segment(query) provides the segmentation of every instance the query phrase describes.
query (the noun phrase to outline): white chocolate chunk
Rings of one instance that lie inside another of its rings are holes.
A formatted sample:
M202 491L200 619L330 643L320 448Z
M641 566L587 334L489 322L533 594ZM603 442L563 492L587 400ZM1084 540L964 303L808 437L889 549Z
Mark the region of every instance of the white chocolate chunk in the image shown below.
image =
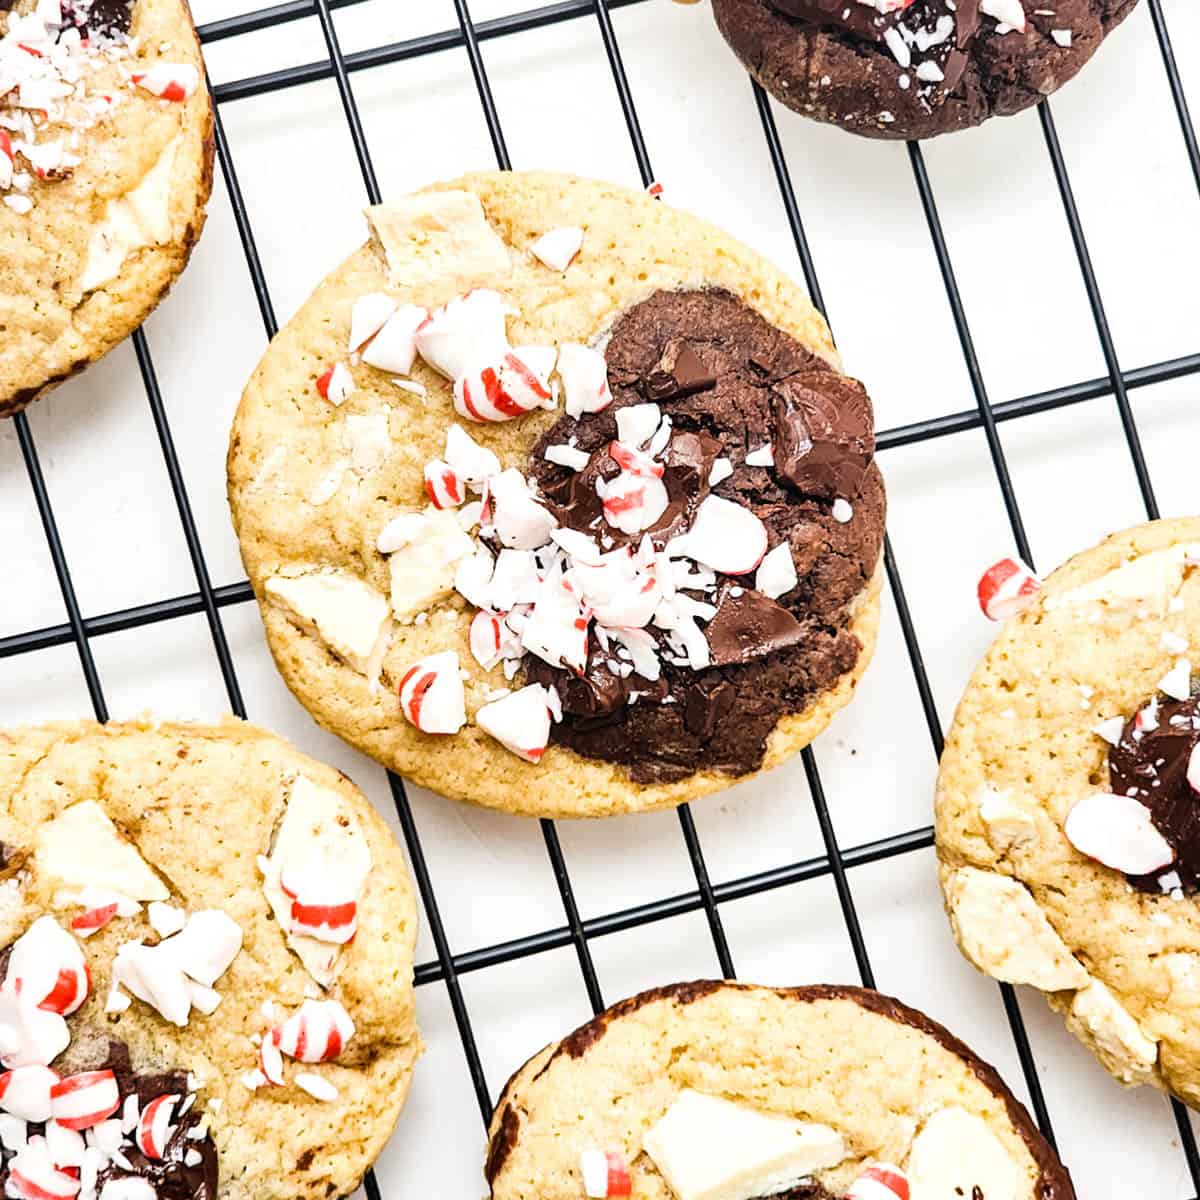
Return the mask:
M1158 614L1165 614L1170 600L1180 590L1187 545L1180 544L1158 551L1141 555L1110 571L1099 578L1060 594L1047 598L1043 605L1047 610L1097 603L1109 606L1145 604Z
M985 785L977 794L980 816L984 824L989 844L1000 854L1034 840L1037 832L1036 824L1030 813L1013 800L1010 792Z
M35 856L39 872L71 886L100 888L142 901L166 901L169 897L169 890L147 864L134 845L124 838L97 803L89 800L74 804L38 829Z
M848 1153L840 1133L826 1126L762 1113L741 1105L688 1089L681 1092L661 1119L647 1132L642 1146L679 1200L742 1200L786 1191L814 1171L836 1166Z
M444 190L408 196L366 209L366 216L373 235L384 255L390 283L410 291L433 285L442 287L454 279L474 282L512 269L507 247L487 221L477 194L462 190Z
M269 856L260 858L259 865L264 874L263 889L289 945L317 984L329 988L336 978L342 947L304 935L288 932L291 922L291 899L280 886L280 876L284 871L301 879L317 877L323 885L332 885L342 896L359 897L372 864L369 846L354 814L338 792L317 785L301 774L291 784L288 803Z
M386 413L369 413L365 414L349 414L344 418L343 435L344 445L349 454L351 468L360 475L375 470L386 460L391 450L392 443L388 428L388 418Z
M943 1108L932 1115L913 1141L906 1169L910 1188L910 1200L963 1200L975 1194L990 1200L1022 1200L1030 1195L1030 1185L1025 1173L982 1119L959 1106Z
M1089 1046L1110 1072L1126 1084L1138 1084L1154 1081L1158 1052L1157 1042L1147 1037L1127 1010L1118 1002L1105 984L1098 979L1092 979L1090 983L1075 994L1067 1020L1069 1028Z
M1026 887L1008 876L967 866L955 871L947 880L946 893L950 918L963 953L978 969L995 978L1012 983L1030 984L1046 992L1085 987L1090 977L1062 941Z
M171 176L181 139L177 137L165 147L154 164L134 189L125 195L109 200L100 222L94 227L89 242L86 263L78 285L82 294L92 291L115 278L128 255L145 246L166 244L171 238L170 207Z
M425 519L408 532L408 540L390 555L389 563L391 574L391 605L394 616L402 621L412 617L453 592L457 561L473 553L474 541L462 528L454 511L450 509L439 510L430 506L421 515Z
M267 579L264 589L269 599L303 629L317 635L331 651L361 674L375 675L390 631L387 599L364 581L344 571L330 569L296 576L276 575Z

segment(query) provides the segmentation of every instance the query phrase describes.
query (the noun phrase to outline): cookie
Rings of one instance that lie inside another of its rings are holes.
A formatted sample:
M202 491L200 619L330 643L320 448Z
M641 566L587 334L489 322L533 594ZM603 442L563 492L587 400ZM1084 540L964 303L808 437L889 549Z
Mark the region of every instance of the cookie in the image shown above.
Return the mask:
M1041 989L1072 1031L1121 1083L1153 1083L1195 1106L1200 1092L1200 916L1196 900L1200 845L1195 793L1200 787L1200 706L1190 685L1200 628L1200 519L1161 520L1117 534L1064 564L1037 590L1015 588L1004 568L985 577L986 594L1024 594L1024 611L1009 620L968 685L948 737L937 786L936 834L942 886L956 939L970 961L996 978Z
M401 850L377 814L347 779L264 732L230 719L217 726L67 723L0 732L0 1063L0 1182L12 1200L246 1200L320 1198L350 1194L381 1150L399 1117L419 1048L411 983L417 913Z
M576 1200L585 1196L632 1195L642 1200L747 1200L752 1196L790 1200L979 1200L1074 1200L1069 1175L1000 1077L944 1028L892 998L860 988L825 986L777 989L725 982L701 982L654 989L618 1004L530 1060L509 1082L492 1117L485 1174L494 1200Z
M143 322L184 267L202 227L212 179L213 119L198 42L186 0L0 0L0 330L0 416L13 414L114 347Z
M918 139L975 126L993 115L1011 115L1038 103L1068 81L1086 64L1112 29L1130 12L1136 0L962 0L712 0L718 28L748 71L783 104L802 114L868 137Z
M561 175L479 173L368 211L373 238L333 273L274 341L248 385L234 424L228 463L230 505L273 655L289 686L319 722L389 767L448 796L533 816L590 816L675 805L776 764L808 743L849 699L875 643L885 502L866 389L840 372L827 327L794 283L722 232L643 193Z

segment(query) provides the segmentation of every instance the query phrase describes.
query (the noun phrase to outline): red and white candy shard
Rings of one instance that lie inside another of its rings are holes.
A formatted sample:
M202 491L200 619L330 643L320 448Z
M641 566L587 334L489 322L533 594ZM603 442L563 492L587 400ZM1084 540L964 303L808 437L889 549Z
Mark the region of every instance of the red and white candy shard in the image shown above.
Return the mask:
M259 1049L259 1070L267 1082L275 1086L282 1086L285 1082L282 1056L278 1043L278 1030L272 1030L263 1036Z
M498 361L466 372L455 381L453 392L455 409L463 417L481 423L496 423L511 420L540 408L554 408L554 401L550 388L531 363L524 356L536 348L527 348L523 351L506 350Z
M146 1106L140 1116L135 1139L138 1148L150 1159L161 1160L175 1131L171 1123L173 1112L180 1099L179 1095L170 1094L158 1096Z
M478 487L491 477L500 473L500 463L494 452L480 445L459 425L453 423L447 431L444 460L456 474L468 484Z
M619 442L636 449L641 449L653 437L661 422L661 410L657 404L650 402L622 407L615 415Z
M1026 16L1021 0L980 0L980 10L985 14L992 17L999 23L1023 32L1026 27Z
M243 936L241 927L222 910L210 909L192 913L182 931L159 945L170 947L182 970L191 979L211 988L228 969L242 948Z
M578 343L564 343L559 350L557 368L565 393L565 412L574 417L602 411L612 403L612 394L609 387L605 357L599 351Z
M1097 793L1077 801L1068 812L1063 829L1070 843L1083 854L1125 874L1135 876L1150 875L1169 866L1175 857L1171 846L1151 822L1149 810L1133 797L1111 793Z
M558 524L557 520L536 498L524 476L515 468L508 468L490 481L490 495L493 509L492 520L496 535L504 546L515 549L533 550L545 545Z
M34 1003L41 1009L66 1016L76 1011L87 997L90 987L90 977L85 957L78 942L51 917L44 916L37 919L12 947L4 987L20 993L22 999Z
M1034 600L1042 585L1037 575L1020 560L1005 557L987 569L980 579L977 590L979 605L985 616L994 621L1001 621L1013 616L1029 606Z
M173 101L183 101L190 97L197 89L199 82L199 72L193 64L159 62L144 72L133 74L132 79L137 86L157 97Z
M356 389L349 371L345 365L339 362L328 368L317 380L316 388L320 396L335 406L340 406Z
M1176 663L1158 682L1157 686L1158 690L1174 699L1182 701L1189 699L1191 692L1190 684L1191 666L1189 660L1181 658Z
M50 1093L51 1111L54 1120L65 1128L78 1131L90 1128L111 1117L120 1108L121 1100L115 1075L112 1070L99 1070L69 1076L52 1085Z
M333 944L342 945L352 940L357 930L357 897L344 882L319 872L312 865L299 870L289 865L280 872L279 886L291 902L290 914L291 931Z
M776 546L765 555L757 570L755 581L756 590L773 599L785 594L796 586L798 580L790 545L785 541Z
M491 670L504 658L519 657L521 653L520 642L501 614L480 609L472 620L469 632L469 644L472 655L484 670Z
M58 1170L55 1166L45 1139L41 1137L32 1137L8 1165L9 1174L4 1193L14 1200L69 1200L80 1192L81 1183L74 1172Z
M400 708L410 723L423 732L431 734L456 734L466 722L465 693L457 652L447 651L428 656L411 665L402 676L399 686Z
M333 1000L306 1000L300 1009L274 1030L263 1041L272 1040L283 1054L297 1061L311 1064L331 1061L337 1058L354 1035L355 1029L352 1019L340 1003Z
M356 300L352 310L350 331L347 349L351 353L361 350L367 341L374 337L397 309L397 302L385 293L376 292L363 295Z
M565 272L580 251L584 235L583 229L579 227L562 227L545 232L530 247L530 253L550 269Z
M424 469L425 490L435 508L441 509L460 506L465 499L465 487L464 483L445 460L435 459L426 463Z
M539 684L532 684L482 707L476 713L476 724L513 753L534 764L541 759L548 743L551 723L551 709L546 687Z
M474 289L431 312L416 330L416 350L430 366L448 379L456 380L476 364L500 362L508 348L505 320L506 305L499 293L489 289Z
M61 1077L47 1066L31 1065L9 1071L0 1076L0 1109L27 1122L42 1123L50 1120L52 1114L51 1099L51 1090Z
M77 1168L82 1166L85 1160L87 1145L82 1134L51 1120L45 1127L44 1134L52 1162L59 1169Z
M576 596L559 569L549 576L539 591L539 596L520 633L522 648L555 667L564 666L581 673L587 665L589 619L582 609Z
M79 937L85 939L102 929L118 915L119 905L115 901L97 907L86 909L72 918L71 923L71 929Z
M651 681L659 679L661 675L661 665L656 643L653 637L643 629L630 629L615 628L610 631L612 637L629 652L634 670L639 676Z
M910 1200L910 1187L905 1173L895 1166L887 1163L879 1163L868 1167L852 1185L845 1200Z
M635 556L627 546L599 556L592 564L575 557L570 573L571 580L579 590L583 601L592 612L598 622L607 627L640 628L648 624L663 597L663 591L659 578L659 565L652 553L647 561L640 553Z
M710 494L700 505L690 529L681 539L676 539L671 553L681 552L713 570L733 575L746 574L755 570L766 554L768 537L765 525L750 509L738 503Z
M404 375L410 372L417 353L416 340L417 330L429 316L428 310L421 305L405 304L395 309L361 351L362 361L375 368L397 374Z
M580 1154L580 1170L583 1180L585 1194L591 1198L622 1197L631 1195L631 1181L627 1163L620 1153L589 1148Z
M70 1044L70 1034L65 1019L59 1014L38 1008L32 1001L20 995L14 990L0 988L0 1064L9 1069L38 1065L47 1066Z
M652 476L623 470L611 481L600 478L596 479L595 489L602 502L603 515L608 524L626 533L636 533L649 528L661 517L670 501L662 479Z

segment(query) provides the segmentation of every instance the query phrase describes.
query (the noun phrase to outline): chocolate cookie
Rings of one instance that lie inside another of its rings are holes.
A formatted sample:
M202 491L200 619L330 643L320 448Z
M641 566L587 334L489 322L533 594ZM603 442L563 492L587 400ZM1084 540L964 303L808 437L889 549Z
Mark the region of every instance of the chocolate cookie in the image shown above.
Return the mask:
M1127 15L1137 0L886 0L712 0L718 28L750 73L781 102L798 112L866 136L885 138L924 138L977 125L992 115L1010 115L1038 103L1073 77L1093 55L1107 34Z
M1196 902L1199 867L1200 701L1192 687L1192 665L1200 638L1200 519L1162 520L1117 534L1056 570L1040 589L1000 584L1009 597L1024 596L1024 610L1010 620L969 684L948 737L938 782L936 826L941 879L955 936L964 953L980 969L1000 979L1038 987L1108 1070L1125 1084L1153 1083L1191 1104L1200 1104L1200 1010L1194 982L1200 975L1200 918Z
M12 414L107 352L142 323L183 268L202 227L212 176L212 113L198 41L185 0L5 0L0 3L0 330L0 416Z
M676 804L778 762L810 741L849 696L874 644L885 503L866 389L840 373L824 324L790 282L721 232L639 193L557 175L478 175L369 211L375 239L330 277L272 346L242 399L229 455L231 507L274 654L290 686L319 720L386 764L448 795L531 815L595 815Z
M566 1200L609 1196L797 1200L1075 1200L1069 1175L997 1073L942 1027L892 998L859 988L826 986L779 989L724 982L699 982L655 989L621 1002L530 1060L510 1080L493 1115L485 1173L493 1200Z
M383 822L348 780L255 728L230 720L216 726L76 723L0 732L0 1057L0 1186L10 1200L321 1200L353 1192L394 1128L420 1047L411 985L416 912L402 854Z

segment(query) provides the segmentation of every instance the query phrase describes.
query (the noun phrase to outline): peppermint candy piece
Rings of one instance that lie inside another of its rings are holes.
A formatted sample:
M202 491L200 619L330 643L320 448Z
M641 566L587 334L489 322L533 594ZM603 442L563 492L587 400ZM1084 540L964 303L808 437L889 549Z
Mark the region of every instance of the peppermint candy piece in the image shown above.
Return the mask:
M93 908L87 909L71 919L71 929L78 936L85 939L102 929L118 915L119 904L115 901Z
M184 974L206 987L212 987L230 967L242 947L243 934L240 926L222 910L210 909L193 913L181 931L160 945L169 947Z
M435 459L425 464L424 470L425 490L435 508L442 509L460 506L465 499L464 483L446 461Z
M504 615L481 609L473 618L469 630L469 647L474 658L484 670L492 670L503 658L518 658L521 653L520 642L504 619Z
M199 82L199 72L193 64L160 62L154 65L148 71L132 74L132 80L134 84L153 95L165 100L180 102L187 100L197 89Z
M661 479L652 475L623 470L613 479L596 478L595 489L602 502L603 515L608 524L628 534L636 533L652 527L666 510L669 500L667 490Z
M112 1070L98 1070L68 1076L53 1084L50 1091L51 1112L53 1119L66 1129L78 1131L90 1128L111 1117L120 1107L121 1100L115 1075Z
M268 1031L262 1039L259 1049L259 1069L266 1082L274 1086L281 1086L285 1083L282 1055L278 1045L279 1039L279 1030Z
M333 1000L306 1000L299 1010L271 1033L270 1038L279 1048L282 1053L297 1061L310 1064L332 1061L337 1058L354 1035L355 1029L352 1019L340 1003Z
M583 1180L585 1193L588 1197L597 1198L630 1196L632 1189L628 1166L623 1156L618 1152L589 1149L580 1154L580 1170Z
M411 724L423 732L431 734L456 734L466 722L464 687L457 652L447 651L425 657L410 666L402 676L398 689L402 711Z
M1151 822L1149 810L1133 797L1109 793L1097 793L1077 801L1068 812L1063 829L1070 843L1083 854L1125 874L1135 876L1150 875L1170 865L1175 857L1173 849Z
M385 293L375 292L366 294L358 298L353 305L347 349L352 354L360 350L372 338L376 335L397 309L397 302Z
M766 554L768 537L765 525L751 510L738 503L711 494L701 503L690 530L680 538L675 539L671 549L673 556L684 546L681 552L716 571L731 575L746 574L756 569Z
M584 613L569 583L558 569L548 577L539 589L538 599L520 631L521 644L524 650L535 655L552 666L564 666L581 673L587 665L588 649L588 618Z
M562 227L545 232L530 247L530 253L543 264L553 270L565 272L580 251L584 235L583 229L579 227Z
M619 442L640 450L651 440L661 423L661 410L657 403L649 402L622 407L615 415Z
M339 1094L337 1087L322 1076L309 1072L299 1072L294 1078L295 1084L313 1098L322 1102L330 1102L336 1100Z
M15 1200L69 1200L80 1192L80 1180L70 1173L58 1170L53 1163L45 1138L36 1137L30 1139L9 1164L9 1176L6 1186L6 1193Z
M11 187L14 171L14 155L10 137L6 131L0 128L0 190L6 190Z
M500 362L508 348L505 320L506 306L500 294L490 289L474 289L432 311L415 332L415 349L431 367L448 379L456 380L467 372L473 364Z
M524 476L515 468L508 468L490 481L490 495L493 508L492 521L497 537L504 546L514 549L534 550L546 545L558 523L556 518L536 499Z
M845 1200L910 1200L910 1187L906 1176L898 1167L885 1163L869 1166L850 1187Z
M607 364L603 354L582 344L564 343L559 350L557 369L565 391L565 412L574 417L602 411L610 405L613 399L607 376Z
M1031 604L1042 586L1039 578L1029 567L1019 560L1011 558L1000 559L985 571L979 581L977 591L980 608L989 620L1001 621L1017 614Z
M547 690L542 684L532 684L481 707L476 714L476 722L481 729L525 761L536 763L541 759L548 743L551 723L551 708Z
M1026 30L1026 15L1020 0L980 0L980 10L985 14L992 17L1000 24L1022 32Z
M1187 782L1193 791L1200 793L1200 742L1190 752L1186 773Z
M421 305L405 304L396 308L362 350L362 361L368 365L394 374L405 375L411 371L417 352L416 341L417 329L429 318L428 310Z
M279 886L291 903L290 912L291 932L341 946L352 940L357 928L357 895L346 895L345 886L326 877L315 877L311 870L298 872L293 866L280 871Z
M755 589L773 600L791 590L797 585L798 580L790 545L785 540L768 552L764 557L757 570L755 578Z
M344 364L337 362L330 367L315 381L318 394L336 407L340 406L356 389L349 371Z
M500 473L500 462L494 452L480 445L459 424L452 424L447 431L444 458L449 467L467 484L478 487L491 477Z
M30 1065L9 1071L0 1076L0 1109L26 1122L44 1123L50 1120L52 1114L51 1090L61 1077L54 1071L43 1065Z
M33 1002L6 988L0 990L0 1064L9 1069L38 1065L47 1066L70 1044L70 1034L65 1019L59 1014L38 1008Z
M50 916L42 916L13 944L4 985L41 1009L66 1016L76 1011L86 999L90 989L90 975L84 955L77 941Z
M463 417L481 423L500 423L520 417L538 408L554 408L552 392L527 358L531 351L543 349L531 347L521 351L507 350L496 365L489 365L466 372L455 381L453 392L455 409Z
M86 1143L81 1133L68 1129L52 1119L46 1124L44 1134L51 1160L58 1169L80 1168L85 1161Z
M137 1128L135 1141L139 1149L150 1159L159 1160L164 1158L167 1146L176 1129L170 1124L174 1109L180 1100L180 1096L173 1094L156 1096L142 1111Z

